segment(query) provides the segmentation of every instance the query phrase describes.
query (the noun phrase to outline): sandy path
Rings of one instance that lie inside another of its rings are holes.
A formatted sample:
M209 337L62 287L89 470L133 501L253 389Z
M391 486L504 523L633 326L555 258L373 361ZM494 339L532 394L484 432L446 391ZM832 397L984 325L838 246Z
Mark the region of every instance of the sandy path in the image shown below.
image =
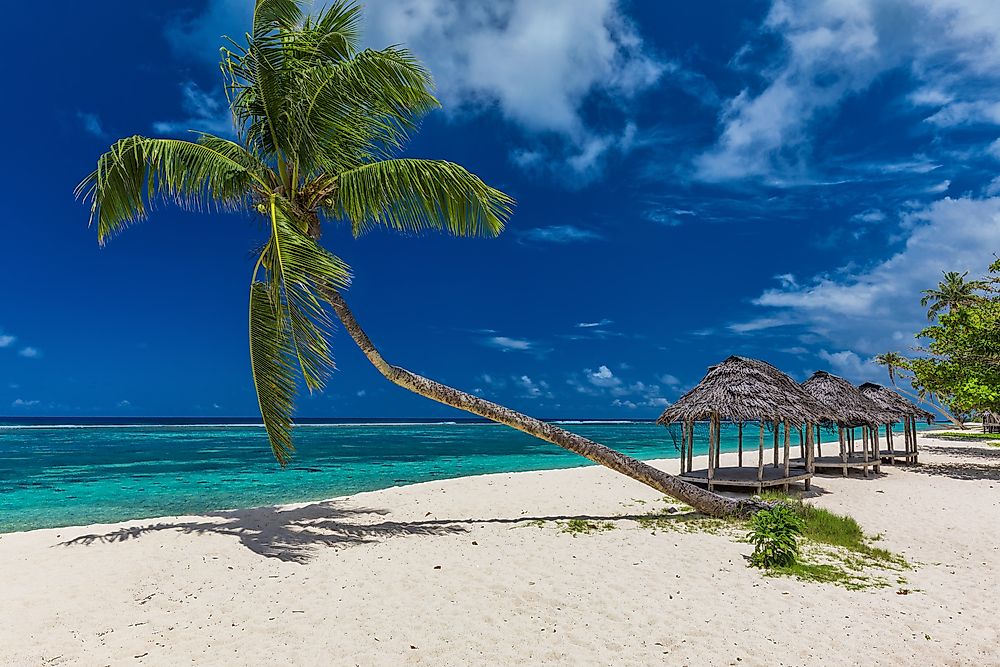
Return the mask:
M899 595L896 588L853 592L834 586L763 577L743 563L750 546L723 535L645 529L627 518L663 505L654 491L599 468L482 476L391 489L310 505L0 535L0 567L6 576L0 594L0 665L225 665L473 665L478 664L669 665L1000 665L1000 449L922 439L921 467L884 467L880 479L816 478L814 503L854 515L870 532L884 533L883 544L921 565L905 575L914 594ZM551 521L576 515L614 521L618 529L573 537ZM550 521L543 528L527 523L535 518ZM674 471L676 460L657 463Z

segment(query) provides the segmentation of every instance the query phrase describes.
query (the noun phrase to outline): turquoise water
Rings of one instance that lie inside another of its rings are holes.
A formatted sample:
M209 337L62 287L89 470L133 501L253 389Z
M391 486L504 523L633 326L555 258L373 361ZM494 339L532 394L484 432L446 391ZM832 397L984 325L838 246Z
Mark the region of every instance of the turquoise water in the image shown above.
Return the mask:
M263 429L255 425L195 425L29 426L0 424L0 532L207 512L214 510L316 500L398 485L477 474L575 467L591 463L559 448L503 426L479 423L338 424L299 426L294 430L298 454L286 470L274 464ZM564 422L566 428L638 458L675 458L679 454L668 430L647 422L585 423ZM736 428L723 429L723 451L736 449ZM705 435L699 439L704 454Z

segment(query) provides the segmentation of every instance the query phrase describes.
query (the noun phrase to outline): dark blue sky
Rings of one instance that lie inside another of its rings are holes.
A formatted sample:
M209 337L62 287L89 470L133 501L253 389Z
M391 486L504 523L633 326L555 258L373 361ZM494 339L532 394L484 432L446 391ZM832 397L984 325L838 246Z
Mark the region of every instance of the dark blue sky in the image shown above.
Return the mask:
M429 116L407 154L458 161L518 199L507 233L495 241L403 236L377 231L355 241L344 229L327 229L323 242L356 271L348 301L389 361L542 416L650 417L702 376L707 366L733 353L763 357L800 379L821 368L858 380L884 377L868 360L884 349L907 350L922 319L918 291L933 284L943 269L982 272L1000 246L1000 40L1000 7L971 0L816 2L628 2L568 0L451 3L444 0L378 0L368 9L369 45L407 42L433 69L446 110ZM8 42L8 102L0 112L7 135L3 229L6 276L0 299L0 415L254 415L256 407L249 374L245 315L252 251L262 234L258 220L236 215L198 215L165 208L100 249L72 189L114 139L127 134L182 135L187 128L226 131L216 58L220 35L245 31L247 1L137 2L109 1L53 10L41 2L16 7ZM339 369L326 393L301 399L302 416L432 416L456 414L386 383L341 333L334 342Z

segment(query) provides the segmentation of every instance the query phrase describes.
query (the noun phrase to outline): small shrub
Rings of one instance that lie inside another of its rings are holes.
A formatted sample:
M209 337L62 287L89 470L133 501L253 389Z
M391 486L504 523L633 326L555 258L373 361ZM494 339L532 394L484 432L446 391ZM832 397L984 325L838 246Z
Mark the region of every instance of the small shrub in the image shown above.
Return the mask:
M747 535L748 541L754 545L754 550L750 558L751 565L763 568L788 567L796 563L799 552L799 539L803 530L803 522L794 509L785 504L776 504L772 508L756 513L750 523L751 532Z

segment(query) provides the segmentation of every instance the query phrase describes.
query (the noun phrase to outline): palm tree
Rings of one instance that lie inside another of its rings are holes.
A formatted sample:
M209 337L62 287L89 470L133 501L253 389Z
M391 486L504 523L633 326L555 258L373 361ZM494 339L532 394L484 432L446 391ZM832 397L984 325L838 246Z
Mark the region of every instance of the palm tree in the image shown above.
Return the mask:
M292 413L300 378L311 392L322 389L333 367L329 341L333 313L373 365L389 380L425 397L521 430L624 474L712 515L747 515L761 505L723 498L583 437L387 363L358 323L342 295L351 280L348 265L318 244L323 225L349 223L356 237L376 225L407 233L437 230L460 236L497 236L511 213L514 201L460 166L446 161L394 158L421 116L438 106L429 74L404 47L358 50L360 9L353 1L340 0L314 17L303 16L297 0L256 0L252 28L244 44L222 49L222 68L236 132L236 141L201 132L195 141L134 136L119 140L98 160L97 167L79 186L76 193L91 203L91 219L101 244L130 224L146 218L153 202L167 201L189 209L217 209L249 212L263 220L269 233L252 270L249 300L249 329L251 369L263 421L276 459L284 466L292 456Z
M920 302L921 306L930 306L927 313L928 320L932 320L943 310L949 312L962 307L973 304L981 298L975 291L986 288L987 284L982 280L965 281L968 272L960 274L954 271L944 272L944 280L940 282L937 288L922 291L923 297Z
M887 352L875 356L873 360L876 364L885 366L891 383L893 387L918 403L927 405L958 427L965 428L961 421L942 406L933 393L929 395L925 392L916 393L899 386L896 381L897 376L903 379L912 380L912 376L900 374L901 370L911 370L909 360L898 352Z

